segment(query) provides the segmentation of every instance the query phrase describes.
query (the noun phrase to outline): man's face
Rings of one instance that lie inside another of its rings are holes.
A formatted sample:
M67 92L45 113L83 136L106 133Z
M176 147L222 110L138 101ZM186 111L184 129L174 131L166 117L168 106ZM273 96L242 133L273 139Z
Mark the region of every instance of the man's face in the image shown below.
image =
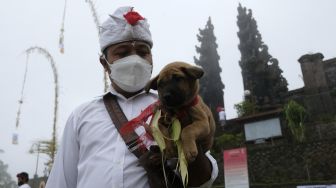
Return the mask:
M138 55L143 58L147 60L151 65L152 63L152 57L151 50L150 46L146 43L141 41L131 41L129 42L125 42L113 45L107 48L105 56L106 55L107 56L106 58L108 61L108 63L112 63L117 60L131 55Z
M111 72L110 67L109 69L109 64L112 64L117 60L133 55L137 55L146 60L149 64L153 65L151 50L150 46L146 42L140 41L127 41L129 42L124 42L112 45L107 48L104 52L105 58L102 56L100 57L100 61L106 71L107 71L109 75ZM123 90L117 85L115 84L111 78L112 86L120 93L124 94L124 96L133 96L134 93L130 93Z

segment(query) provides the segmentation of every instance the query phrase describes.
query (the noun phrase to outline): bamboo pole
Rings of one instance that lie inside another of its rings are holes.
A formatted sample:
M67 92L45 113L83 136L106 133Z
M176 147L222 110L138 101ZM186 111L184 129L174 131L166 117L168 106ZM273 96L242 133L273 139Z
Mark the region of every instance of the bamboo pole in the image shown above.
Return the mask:
M100 21L98 17L98 16L94 3L90 0L86 0L86 1L88 4L90 8L92 16L93 19L97 30L98 36L99 38L100 36ZM108 88L108 77L106 72L103 68L103 72L104 78L103 76L104 88L104 92L107 92Z
M58 75L57 71L56 64L53 57L51 55L46 49L36 46L32 47L31 47L26 50L25 49L26 57L26 66L25 71L22 88L21 93L21 97L19 101L19 108L17 113L16 124L16 128L19 127L21 111L21 107L23 103L23 96L25 85L27 75L29 55L35 52L42 55L47 58L51 66L53 72L54 84L54 106L52 134L52 139L50 143L50 163L53 164L55 156L56 151L57 139L56 131L57 125L58 104L59 89L58 82Z

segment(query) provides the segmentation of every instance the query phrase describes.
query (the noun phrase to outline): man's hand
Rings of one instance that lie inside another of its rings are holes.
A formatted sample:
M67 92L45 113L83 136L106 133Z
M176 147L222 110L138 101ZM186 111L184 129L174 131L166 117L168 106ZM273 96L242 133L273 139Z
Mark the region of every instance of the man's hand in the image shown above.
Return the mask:
M141 166L145 168L146 172L147 170L154 171L158 171L162 170L162 156L160 150L158 146L151 146L149 151L144 154L139 158L139 162Z
M162 157L160 150L158 146L151 146L149 151L141 156L139 160L141 166L143 166L147 173L149 184L151 188L183 188L183 185L180 178L176 175L170 166L166 165L164 169L166 174L167 180L167 187L165 180L163 172Z
M145 169L148 175L150 187L153 188L157 188L166 187L163 174L162 166L162 162L160 150L158 146L152 146L148 152L146 153L139 159L140 163ZM188 186L194 187L198 187L210 180L212 171L212 166L208 158L205 154L201 146L198 143L198 154L194 161L188 164L188 174L189 178L188 182ZM174 176L173 171L167 165L165 169L168 177L168 180L172 181L173 178L175 183L169 183L168 187L176 188L183 187L182 183L180 179Z
M158 146L151 146L149 151L144 154L139 158L139 162L141 166L143 166L146 171L148 179L149 184L151 188L162 188L166 187L166 184L164 178L162 167L162 156L160 152L160 150Z

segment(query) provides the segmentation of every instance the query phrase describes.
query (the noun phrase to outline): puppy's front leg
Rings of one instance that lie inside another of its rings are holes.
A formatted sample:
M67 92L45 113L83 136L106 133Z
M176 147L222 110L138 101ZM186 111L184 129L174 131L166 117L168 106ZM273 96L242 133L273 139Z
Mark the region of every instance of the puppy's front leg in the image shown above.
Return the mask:
M194 110L192 114L193 122L187 126L182 129L181 137L182 143L182 145L187 161L190 162L194 161L198 154L198 152L196 142L199 139L203 138L207 135L209 135L210 131L209 123L206 114L202 111L198 110Z

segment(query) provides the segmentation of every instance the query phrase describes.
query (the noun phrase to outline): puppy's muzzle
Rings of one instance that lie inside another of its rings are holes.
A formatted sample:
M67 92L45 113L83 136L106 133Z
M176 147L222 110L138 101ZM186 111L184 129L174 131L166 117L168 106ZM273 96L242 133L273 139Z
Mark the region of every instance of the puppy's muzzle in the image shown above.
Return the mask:
M163 96L164 101L168 102L171 101L172 101L172 94L170 93L164 93Z
M175 107L179 106L183 103L184 99L184 97L176 90L177 91L165 92L163 93L162 97L161 101L162 99L163 104L167 106L168 107Z

